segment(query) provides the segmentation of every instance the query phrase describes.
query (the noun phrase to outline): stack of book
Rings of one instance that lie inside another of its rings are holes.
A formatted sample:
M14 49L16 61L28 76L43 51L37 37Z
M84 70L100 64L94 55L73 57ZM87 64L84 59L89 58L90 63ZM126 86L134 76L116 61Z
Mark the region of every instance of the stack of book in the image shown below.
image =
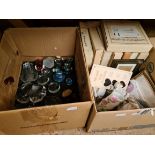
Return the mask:
M141 59L145 60L147 58L152 47L152 45L149 39L144 30L139 22L135 21L124 21L112 20L110 21L106 20L108 21L94 22L95 21L90 22L80 23L80 27L82 40L86 61L89 67L89 69L91 68L92 64L97 64L105 66L110 66L114 59Z
M85 56L86 61L89 69L91 69L91 66L94 64L100 64L102 60L102 56L104 51L105 51L105 46L104 48L103 40L100 27L100 22L92 21L94 22L80 22L80 29L82 41L83 49Z
M102 21L101 24L101 28L105 44L106 48L107 51L110 52L112 56L109 59L109 64L110 64L112 60L110 59L116 59L115 57L117 57L117 59L144 59L145 60L147 58L152 47L152 45L149 39L144 30L139 22L135 21Z

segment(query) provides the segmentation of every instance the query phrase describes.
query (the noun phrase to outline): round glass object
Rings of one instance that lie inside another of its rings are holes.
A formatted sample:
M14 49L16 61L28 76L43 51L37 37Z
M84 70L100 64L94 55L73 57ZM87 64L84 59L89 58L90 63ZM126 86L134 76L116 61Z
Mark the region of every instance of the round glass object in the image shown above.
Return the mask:
M31 89L29 93L30 101L33 103L41 102L44 98L46 95L46 87L44 86L39 85L35 84L33 84Z
M72 94L72 90L71 89L67 89L62 92L62 97L65 97L63 98L70 96Z
M73 70L73 66L72 68L73 64L73 59L71 58L67 58L69 59L66 59L63 67L65 71L67 74Z
M42 59L38 59L36 60L35 61L35 68L39 73L43 68L43 60Z
M37 72L34 68L33 64L29 62L25 62L24 64L23 62L22 68L21 77L21 81L25 82L29 82L36 81L38 77L38 73Z
M54 67L54 58L50 57L47 57L47 58L43 60L43 66L50 69Z
M66 85L70 86L71 84L72 86L73 80L71 78L66 78Z
M60 67L55 67L52 69L53 73L61 71Z
M55 65L58 67L62 67L62 59L61 58L57 58L56 60L55 58Z
M60 88L60 84L56 82L51 82L48 87L48 91L53 94L57 93L58 91L59 93Z
M50 80L48 76L44 75L39 75L38 80L37 79L38 84L43 86L47 84L49 81Z
M50 74L50 69L45 67L44 67L42 71L41 72L42 75L46 75Z
M18 89L16 96L16 100L20 103L25 104L29 102L29 93L31 89L32 85L31 83L25 83L21 85Z
M65 74L61 71L58 71L54 73L53 77L54 81L59 82L63 82L65 78Z

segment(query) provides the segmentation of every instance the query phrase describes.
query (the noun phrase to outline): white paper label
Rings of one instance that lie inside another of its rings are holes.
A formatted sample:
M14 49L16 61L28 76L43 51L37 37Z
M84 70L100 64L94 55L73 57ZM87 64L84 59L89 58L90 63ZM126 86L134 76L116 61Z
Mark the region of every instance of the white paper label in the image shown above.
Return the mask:
M113 26L111 27L112 31L112 32L115 37L122 38L136 38L141 37L141 34L140 34L135 26L129 26L131 27L127 26Z
M78 110L78 107L70 107L65 110L69 111L73 111Z
M126 116L126 113L119 113L121 114L116 114L117 117Z

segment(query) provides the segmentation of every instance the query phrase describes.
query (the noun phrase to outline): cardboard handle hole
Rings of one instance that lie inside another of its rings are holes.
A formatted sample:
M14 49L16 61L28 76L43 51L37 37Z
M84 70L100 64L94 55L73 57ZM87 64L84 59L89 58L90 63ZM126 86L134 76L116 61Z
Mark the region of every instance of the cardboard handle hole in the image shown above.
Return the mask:
M19 52L17 50L16 53L17 57L19 54Z
M4 83L6 85L14 83L14 78L12 76L8 76L10 77L5 78Z

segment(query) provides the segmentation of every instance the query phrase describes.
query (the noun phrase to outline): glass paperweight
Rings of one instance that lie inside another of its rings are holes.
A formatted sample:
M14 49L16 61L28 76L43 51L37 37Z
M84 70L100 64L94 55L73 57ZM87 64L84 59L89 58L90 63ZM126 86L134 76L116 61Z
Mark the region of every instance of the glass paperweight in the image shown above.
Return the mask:
M71 86L73 82L74 81L70 78L66 78L65 82L66 80L66 85Z
M44 68L41 72L42 75L49 75L50 73L50 69L46 68Z
M57 71L59 72L55 72L53 76L54 81L59 82L63 82L65 78L65 74L61 71Z
M16 96L17 101L20 103L25 104L29 102L29 97L28 96L31 89L32 85L31 83L25 83L21 85L18 89Z
M60 88L60 84L56 82L51 82L48 87L48 91L53 94L57 93L58 91L59 93Z
M54 67L52 70L53 73L61 71L60 67Z
M62 67L62 58L59 58L55 59L55 66L60 67Z
M73 64L73 58L67 58L66 61L68 63L71 65Z
M23 62L22 68L21 77L21 81L25 82L29 82L36 81L38 77L38 73L35 71L33 63L29 62L25 62L24 64Z
M33 84L31 89L29 93L30 101L35 104L36 103L41 102L44 98L46 95L46 87L44 86L39 85L35 84Z
M39 73L43 68L43 60L41 59L37 59L35 62L35 68Z
M47 58L43 60L43 66L50 69L54 67L54 58L50 57L47 57Z
M70 96L72 94L72 90L71 89L67 89L62 92L62 97L65 97L63 98Z
M18 102L22 104L26 104L29 103L29 98L26 96L17 96L17 98L16 98Z
M43 86L47 84L49 82L50 78L48 76L44 75L39 75L38 79L37 80L38 84Z
M64 64L64 67L63 67L65 71L66 74L69 74L73 69L72 65L72 61L69 59L67 59Z

